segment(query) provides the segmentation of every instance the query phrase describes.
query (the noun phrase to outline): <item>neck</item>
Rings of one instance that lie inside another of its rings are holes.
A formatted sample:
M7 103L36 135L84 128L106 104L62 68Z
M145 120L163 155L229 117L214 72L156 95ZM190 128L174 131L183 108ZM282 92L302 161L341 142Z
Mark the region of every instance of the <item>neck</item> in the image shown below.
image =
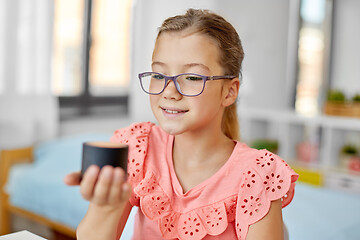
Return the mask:
M208 163L212 161L218 161L222 158L219 155L223 156L224 161L226 161L230 155L234 147L234 141L225 136L226 135L220 129L217 131L212 131L207 129L206 131L200 131L189 133L189 132L179 135L175 136L174 144L173 149L173 154L174 164L176 165L180 164L184 166L193 167L202 165Z
M219 129L219 131L212 131L208 129L203 131L188 132L175 136L173 150L173 159L174 169L180 184L182 186L183 192L186 192L192 188L215 174L225 163L229 158L235 146L234 141L228 138L222 133L220 128L212 128L215 129Z

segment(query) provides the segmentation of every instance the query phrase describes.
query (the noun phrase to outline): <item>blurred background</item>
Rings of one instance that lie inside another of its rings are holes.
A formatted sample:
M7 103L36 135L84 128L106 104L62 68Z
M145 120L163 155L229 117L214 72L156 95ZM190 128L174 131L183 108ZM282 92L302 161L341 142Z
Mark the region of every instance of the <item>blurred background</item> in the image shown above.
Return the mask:
M220 0L5 0L0 0L0 150L18 149L30 147L34 149L43 148L45 143L70 142L77 136L77 141L111 136L114 130L138 121L154 121L148 102L148 96L141 91L137 76L139 72L151 70L151 56L158 28L166 17L184 13L188 7L210 9L223 16L236 28L241 38L245 53L242 71L243 77L238 101L242 141L256 148L266 148L274 151L291 164L300 175L301 182L316 187L303 191L305 199L330 188L329 197L347 194L343 204L357 202L360 191L360 62L360 1L356 0ZM351 212L356 218L341 223L326 215L320 215L338 227L338 232L332 234L333 239L359 239L360 233L355 226L359 224L360 210L355 208ZM320 230L309 237L300 233L309 229L288 226L290 230L300 234L290 239L332 239ZM10 173L3 171L1 188L7 185ZM13 231L24 225L23 219L11 223ZM298 216L303 210L300 206L288 212ZM25 228L39 232L31 221ZM1 201L12 195L9 188ZM25 181L13 176L13 181ZM327 229L330 223L325 223L323 227ZM353 233L345 238L345 232ZM81 158L75 155L75 162ZM341 214L348 213L341 208ZM0 212L8 211L3 207ZM75 222L70 228L77 227ZM37 163L36 154L33 161Z

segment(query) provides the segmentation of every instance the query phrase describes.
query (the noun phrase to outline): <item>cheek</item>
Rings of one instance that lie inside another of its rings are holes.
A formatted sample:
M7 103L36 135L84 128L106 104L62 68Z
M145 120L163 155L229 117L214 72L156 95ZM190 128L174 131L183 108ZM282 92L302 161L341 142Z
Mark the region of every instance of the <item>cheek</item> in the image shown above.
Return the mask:
M210 111L211 112L217 109L218 109L221 104L221 94L218 92L220 91L215 91L211 92L208 92L199 98L194 101L192 101L193 105L193 107L197 109L197 111L208 112Z
M158 101L158 96L156 95L150 95L149 97L151 109L154 111L157 107L158 103L157 105Z
M203 102L211 104L215 104L215 105L221 102L223 92L222 89L221 85L215 84L217 85L213 84L216 86L211 86L211 89L210 87L204 91L203 95L204 99Z

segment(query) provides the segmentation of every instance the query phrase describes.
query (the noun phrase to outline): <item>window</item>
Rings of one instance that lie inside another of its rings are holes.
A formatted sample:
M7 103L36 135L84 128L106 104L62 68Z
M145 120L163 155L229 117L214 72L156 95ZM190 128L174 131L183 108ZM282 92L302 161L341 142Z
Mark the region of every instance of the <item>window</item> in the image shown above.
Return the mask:
M321 101L325 94L324 90L328 84L330 68L329 67L331 44L331 32L332 10L332 1L328 0L301 0L300 5L300 23L298 43L298 62L297 83L295 105L296 112L303 115L309 116L318 115L321 111Z
M128 89L130 76L129 69L129 40L131 0L82 0L77 1L69 0L55 0L54 17L54 38L52 90L55 95L59 96L61 108L72 115L82 115L91 114L97 109L112 106L111 112L116 111L121 112L127 109Z

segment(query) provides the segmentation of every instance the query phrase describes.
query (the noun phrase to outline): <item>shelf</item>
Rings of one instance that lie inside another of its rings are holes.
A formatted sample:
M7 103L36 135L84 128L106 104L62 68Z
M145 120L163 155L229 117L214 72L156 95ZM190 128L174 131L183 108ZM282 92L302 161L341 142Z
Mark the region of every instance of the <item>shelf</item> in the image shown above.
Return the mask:
M320 117L321 119L321 124L325 127L336 128L346 130L351 130L360 131L360 119L358 118L344 117L328 116L324 115Z
M254 108L250 109L246 108L239 108L240 130L243 141L248 142L261 138L277 140L279 145L278 155L288 162L292 166L301 174L300 181L304 181L316 185L333 185L338 188L342 186L351 191L356 192L353 188L355 186L360 188L360 174L356 173L352 173L345 169L341 170L339 166L339 154L343 144L352 143L360 148L360 118L321 115L312 117L301 116L294 111L286 110L260 109ZM314 144L319 148L316 161L311 163L307 163L300 161L296 161L297 157L297 145L304 142ZM346 187L348 182L349 187Z
M254 109L241 108L238 113L240 118L249 119L260 119L270 121L299 123L309 125L317 125L326 127L342 129L347 130L353 130L360 131L360 118L321 115L309 117L300 115L294 111L290 110L278 110L266 109L252 108Z

